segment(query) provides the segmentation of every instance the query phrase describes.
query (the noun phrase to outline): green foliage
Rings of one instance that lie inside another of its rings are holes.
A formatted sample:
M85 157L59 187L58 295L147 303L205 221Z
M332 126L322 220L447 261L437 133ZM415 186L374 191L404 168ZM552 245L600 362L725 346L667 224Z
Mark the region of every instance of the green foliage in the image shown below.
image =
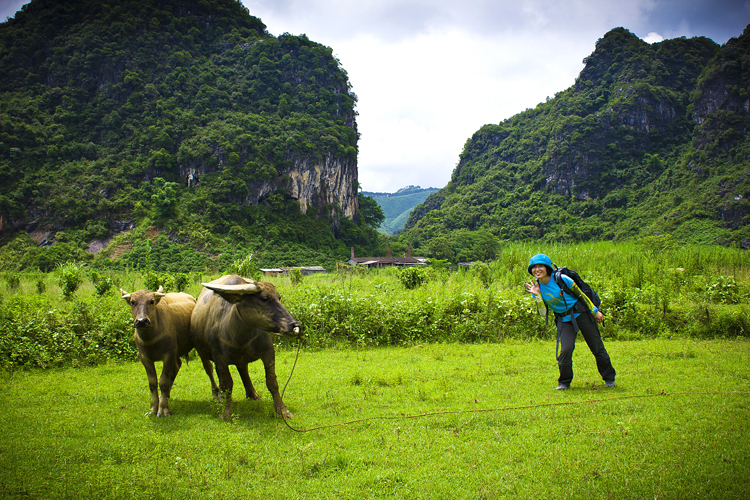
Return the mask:
M151 195L151 202L154 218L158 220L176 215L177 199L177 190L179 186L176 182L167 182L163 179L157 176L154 180L155 193Z
M153 291L157 291L161 285L163 288L165 293L176 292L180 292L185 290L189 283L189 277L184 273L173 273L164 272L158 273L153 271L149 271L143 276L144 288Z
M303 279L303 275L300 269L296 268L295 268L291 270L290 269L289 275L290 281L292 285L297 286L301 284Z
M101 297L107 293L114 285L113 280L108 276L101 276L97 271L92 271L91 276L92 282L94 285L97 295Z
M163 280L165 276L155 272L149 271L144 277L144 285L145 289L152 291L157 291L160 286L164 286Z
M11 273L6 275L5 280L7 286L9 290L13 291L18 289L20 285L20 277L18 273Z
M488 264L478 263L463 271L429 267L389 268L311 275L297 282L295 276L263 278L275 284L287 308L304 327L307 344L319 348L353 345L364 347L420 344L426 342L499 342L511 339L553 339L555 330L537 314L535 303L522 287L530 279L526 269L529 257L541 251L550 255L555 263L576 269L600 294L606 321L601 333L608 339L629 340L651 338L700 339L749 337L750 326L750 262L745 251L719 247L681 246L653 254L650 248L636 244L601 242L587 244L543 246L527 243L506 244L498 258ZM100 362L104 359L128 359L133 351L122 348L123 328L129 327L128 313L116 293L99 293L99 287L81 282L74 300L58 300L69 285L59 279L60 287L50 286L42 294L35 288L45 280L35 273L20 273L20 287L0 301L0 330L0 365L22 367ZM145 288L156 290L161 284L167 292L182 290L196 297L202 281L208 281L225 272L208 275L197 273L190 280L186 274L127 271L106 275L129 291ZM110 345L99 358L92 344ZM58 345L54 339L67 339L66 327L77 332L70 339ZM91 272L93 282L103 283L105 273ZM254 259L247 255L235 263L252 266ZM121 340L107 340L111 334Z
M183 292L186 288L190 281L188 275L184 273L177 273L173 275L173 281L174 291L179 292Z
M83 271L82 266L74 261L70 261L60 265L57 270L58 276L58 282L65 299L70 299L77 290L83 281Z
M358 196L360 216L364 224L375 229L379 228L385 220L385 216L382 209L378 203L374 198L365 196L361 193Z
M414 266L406 267L400 270L397 275L400 282L408 289L414 289L424 284L428 279L427 272L425 268Z
M737 304L740 300L740 296L739 289L733 276L714 276L706 288L706 295L709 300L713 302L728 304Z
M159 227L177 247L169 254L161 240L148 262L143 241L132 241L136 255L123 257L111 265L101 260L96 265L118 269L131 268L176 272L178 260L189 270L217 269L237 257L231 249L241 246L244 251L286 243L306 247L334 262L346 253L348 244L338 241L340 212L316 205L302 215L298 201L287 191L292 185L289 169L331 163L355 170L358 138L355 122L356 97L333 51L302 36L274 36L236 0L191 1L187 4L146 0L135 5L125 0L62 3L36 0L20 16L0 25L0 213L10 226L60 227L64 230L47 235L51 248L40 248L26 237L2 241L0 266L49 271L65 261L93 261L87 245L124 229ZM372 227L354 225L359 246L378 240ZM259 183L272 189L260 196ZM216 254L230 254L215 262Z
M60 301L49 294L16 295L0 304L0 309L4 321L0 328L0 366L7 370L36 367L45 368L59 366L76 366L102 363L108 360L137 360L137 353L132 338L132 320L129 310L121 304L121 299L112 295L101 297L83 295L75 300Z
M261 281L262 274L256 260L253 259L253 254L251 253L242 258L234 261L229 267L228 274L236 274L243 277L252 279L257 281Z

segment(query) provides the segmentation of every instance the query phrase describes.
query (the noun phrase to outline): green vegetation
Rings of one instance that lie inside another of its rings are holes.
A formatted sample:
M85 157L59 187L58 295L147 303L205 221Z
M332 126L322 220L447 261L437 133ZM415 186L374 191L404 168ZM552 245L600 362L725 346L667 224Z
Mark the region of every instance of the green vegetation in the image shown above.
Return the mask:
M6 498L329 498L677 498L746 499L750 493L746 475L750 467L749 380L745 370L750 352L748 341L657 340L607 342L607 346L618 371L618 387L604 390L591 356L582 345L576 355L576 378L570 391L553 391L557 375L553 340L476 345L436 344L403 348L302 350L283 398L296 417L288 423L298 430L331 427L297 434L275 417L270 396L260 383L263 401L237 400L231 421L221 421L200 363L183 364L172 391L171 418L147 417L148 388L142 365L132 362L80 369L62 369L5 375L0 390L0 417L4 424L0 450L0 495ZM284 341L275 363L281 386L287 383L295 359L294 346ZM257 381L264 379L261 364L250 364L250 376Z
M521 285L530 279L526 269L529 256L545 250L557 264L575 268L601 294L606 322L602 332L606 339L628 340L658 338L689 339L750 338L750 261L743 250L718 247L670 247L667 240L656 238L643 245L606 242L542 247L535 244L506 245L495 261L456 270L440 267L371 270L355 269L325 274L268 278L280 291L283 302L303 326L307 345L314 348L408 346L433 342L495 343L513 339L553 339L554 328L537 315L533 301ZM76 268L82 277L77 289L66 294L58 274L28 273L8 274L0 291L0 368L12 371L33 367L83 366L117 360L135 360L130 313L120 299L119 287L128 291L163 286L167 292L181 290L198 297L202 282L217 278L217 273L100 272L78 264L67 264ZM230 263L224 268L258 276L251 256ZM100 294L101 282L109 281L109 288Z
M382 246L376 231L355 214L353 222L342 216L341 207L328 207L320 200L301 214L300 204L291 192L290 169L324 164L356 172L357 139L354 107L357 99L333 51L302 36L274 36L236 0L169 0L133 2L129 0L32 0L15 17L0 25L0 227L2 248L12 245L19 268L49 270L68 260L87 261L87 245L135 227L145 233L156 227L169 240L156 243L173 247L172 253L191 253L189 269L203 269L211 258L241 246L245 252L272 251L283 245L306 251L310 261L293 264L310 265L347 257L351 245L373 254ZM38 233L57 248L51 252L36 248L39 240L12 237L16 234ZM133 255L120 262L145 268L149 267ZM138 252L145 242L132 236L128 243Z
M500 242L536 239L546 242L605 240L621 241L656 235L672 235L673 241L750 247L750 175L750 141L746 132L750 127L750 117L744 104L750 91L750 31L720 47L707 38L673 39L649 45L621 27L601 38L574 85L535 107L495 125L484 125L466 144L449 185L430 196L413 211L399 240L422 254L455 260L464 233L484 231Z

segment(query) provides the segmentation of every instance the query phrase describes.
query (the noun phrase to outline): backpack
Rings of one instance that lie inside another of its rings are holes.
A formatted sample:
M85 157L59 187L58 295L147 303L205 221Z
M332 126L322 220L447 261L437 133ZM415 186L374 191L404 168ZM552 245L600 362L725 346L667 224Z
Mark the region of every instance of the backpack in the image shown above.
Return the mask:
M553 277L557 285L564 291L572 295L571 291L564 280L560 276L565 275L572 279L583 293L590 299L594 306L599 308L601 304L601 300L597 292L591 288L591 286L583 280L579 274L575 271L566 267L555 268L553 272ZM581 313L585 311L577 311ZM583 304L579 302L584 308Z

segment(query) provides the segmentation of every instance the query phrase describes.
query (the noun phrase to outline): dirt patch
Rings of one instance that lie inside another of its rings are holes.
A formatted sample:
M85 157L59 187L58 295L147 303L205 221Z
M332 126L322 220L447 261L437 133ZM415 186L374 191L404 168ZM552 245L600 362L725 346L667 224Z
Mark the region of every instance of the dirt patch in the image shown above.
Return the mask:
M123 255L128 252L132 249L133 245L132 243L125 243L127 244L122 244L115 247L111 252L110 258L113 260L116 260Z

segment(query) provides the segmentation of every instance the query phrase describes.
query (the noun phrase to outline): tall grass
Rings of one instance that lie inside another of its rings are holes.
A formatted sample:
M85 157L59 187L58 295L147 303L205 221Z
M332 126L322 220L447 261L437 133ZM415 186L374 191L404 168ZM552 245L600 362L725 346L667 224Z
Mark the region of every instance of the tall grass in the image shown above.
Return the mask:
M430 268L419 271L420 279L403 280L402 270L391 268L330 273L323 275L267 278L281 291L283 301L303 326L308 347L325 348L340 346L368 347L443 342L479 343L552 338L554 331L536 312L522 284L530 279L526 269L530 255L544 251L559 265L577 269L602 297L606 321L601 333L608 339L683 338L733 338L750 336L750 258L746 251L717 247L674 247L667 241L654 241L650 246L607 242L542 246L526 242L506 246L497 260L465 269L453 270ZM85 278L76 290L65 294L53 274L36 273L7 275L0 285L0 366L9 369L94 364L115 359L136 359L128 309L120 299L119 287L132 291L162 283L168 291L178 283L183 290L197 297L203 282L217 276L200 274L174 276L128 271L108 275L83 271ZM113 286L104 289L104 280Z

